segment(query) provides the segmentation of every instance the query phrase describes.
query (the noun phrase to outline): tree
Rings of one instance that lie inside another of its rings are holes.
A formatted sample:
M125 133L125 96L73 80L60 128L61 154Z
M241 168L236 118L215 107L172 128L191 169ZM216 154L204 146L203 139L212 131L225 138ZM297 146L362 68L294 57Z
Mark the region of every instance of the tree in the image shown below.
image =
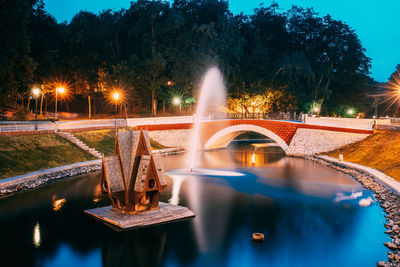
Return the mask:
M30 47L28 27L31 12L37 1L33 0L4 0L0 2L0 35L2 40L0 43L0 93L3 99L9 99L13 95L16 99L19 95L22 99L22 108L23 106L23 96L29 91L32 84L33 77L33 73L35 69L35 65L34 61L30 55Z

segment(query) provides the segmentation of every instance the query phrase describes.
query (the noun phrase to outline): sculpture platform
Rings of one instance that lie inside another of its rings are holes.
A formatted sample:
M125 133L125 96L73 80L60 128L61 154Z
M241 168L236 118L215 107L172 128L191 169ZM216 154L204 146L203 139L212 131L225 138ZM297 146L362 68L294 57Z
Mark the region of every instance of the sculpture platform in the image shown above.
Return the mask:
M132 229L139 228L161 224L182 220L190 218L195 217L195 215L192 211L185 207L170 204L162 202L159 202L159 209L140 212L135 214L124 214L113 209L109 206L86 210L84 212L92 216L118 231L122 231Z

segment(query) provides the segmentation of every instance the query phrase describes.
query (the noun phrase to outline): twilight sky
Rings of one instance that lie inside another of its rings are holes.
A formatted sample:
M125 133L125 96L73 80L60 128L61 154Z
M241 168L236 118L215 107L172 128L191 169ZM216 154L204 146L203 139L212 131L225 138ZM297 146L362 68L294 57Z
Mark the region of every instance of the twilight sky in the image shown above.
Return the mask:
M400 0L321 0L276 0L282 10L288 10L292 5L297 5L303 7L314 7L315 11L322 15L330 14L334 19L341 20L351 26L355 30L361 41L363 46L367 49L367 54L372 60L372 77L381 82L386 82L390 76L395 70L396 65L400 63L400 39L399 20ZM129 8L131 0L70 0L66 1L56 0L44 0L48 12L54 16L60 22L66 20L68 23L74 15L81 10L85 10L97 13L104 9L112 9ZM273 1L251 0L230 0L230 10L236 14L243 12L246 14L250 14L254 8L258 7L260 3L265 2L266 7Z

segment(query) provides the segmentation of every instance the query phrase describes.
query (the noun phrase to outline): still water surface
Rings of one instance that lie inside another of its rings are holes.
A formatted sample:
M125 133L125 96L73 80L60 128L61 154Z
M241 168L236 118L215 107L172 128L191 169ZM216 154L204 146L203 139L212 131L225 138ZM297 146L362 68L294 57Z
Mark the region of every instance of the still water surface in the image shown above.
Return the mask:
M226 177L218 173L195 176L185 176L180 169L186 168L187 162L184 154L163 157L164 167L167 171L169 186L162 196L162 201L187 206L196 213L196 219L126 232L116 232L84 214L83 210L110 204L107 198L101 195L98 184L99 173L74 178L45 186L37 190L0 200L1 262L14 263L8 266L225 266L374 266L377 261L387 259L387 250L382 244L388 241L383 224L385 214L376 202L369 207L359 207L358 203L361 198L373 197L371 192L364 189L349 176L307 160L283 157L274 147L259 148L255 151L252 145L235 145L229 149L203 153L200 168L213 169L234 174ZM265 243L254 243L251 238L253 232L262 232L265 236ZM354 192L363 195L355 199L346 199Z

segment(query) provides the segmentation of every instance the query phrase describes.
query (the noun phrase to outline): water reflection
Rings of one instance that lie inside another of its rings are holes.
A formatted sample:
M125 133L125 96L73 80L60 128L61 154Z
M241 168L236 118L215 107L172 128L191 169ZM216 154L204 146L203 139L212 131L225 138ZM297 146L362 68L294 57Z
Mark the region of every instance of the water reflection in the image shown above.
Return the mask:
M33 243L35 247L39 247L41 242L40 235L40 228L39 223L36 223L35 227L34 225L33 238Z
M62 199L58 199L53 201L53 210L55 211L59 211L62 207L66 201L66 199L64 198Z
M172 187L172 195L168 202L171 204L175 205L179 205L179 197L181 186L184 181L186 178L185 176L177 175L170 175L170 178L171 176L173 182Z
M382 244L388 240L384 231L382 210L376 202L367 207L359 207L360 197L335 201L338 193L348 196L361 192L363 198L373 198L371 192L364 189L349 176L305 160L279 157L275 152L269 153L269 148L256 148L256 168L250 168L253 147L228 150L221 150L201 154L203 169L217 168L243 174L243 176L199 175L195 176L173 175L167 176L169 186L164 192L160 200L189 207L196 213L196 219L149 228L118 233L84 214L82 210L109 204L109 200L98 192L99 173L67 180L16 196L0 200L0 229L3 241L0 246L4 261L12 261L15 266L252 266L258 265L283 266L370 266L379 260L385 260L387 251ZM163 157L165 168L170 171L184 167L184 155ZM266 236L263 244L253 244L251 237L253 232L262 232ZM59 210L54 212L54 201L64 200ZM19 256L22 250L25 257Z

